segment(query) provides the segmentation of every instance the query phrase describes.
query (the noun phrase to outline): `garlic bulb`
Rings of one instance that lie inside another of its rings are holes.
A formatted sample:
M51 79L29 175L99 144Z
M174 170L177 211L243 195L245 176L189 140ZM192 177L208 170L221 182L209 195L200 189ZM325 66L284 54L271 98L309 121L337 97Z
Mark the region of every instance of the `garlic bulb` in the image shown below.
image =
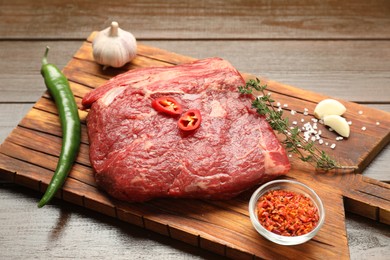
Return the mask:
M120 29L117 22L112 22L111 26L99 32L93 41L92 45L93 51L93 56L96 62L104 66L103 70L104 69L110 66L116 68L121 67L133 59L136 55L137 49L136 40L134 36L129 32Z

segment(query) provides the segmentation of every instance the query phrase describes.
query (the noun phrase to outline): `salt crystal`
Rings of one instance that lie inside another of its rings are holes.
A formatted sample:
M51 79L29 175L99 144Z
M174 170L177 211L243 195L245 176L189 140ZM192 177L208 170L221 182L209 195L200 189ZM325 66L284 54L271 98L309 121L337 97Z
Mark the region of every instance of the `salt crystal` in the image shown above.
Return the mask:
M303 123L305 121L302 117L301 122Z
M334 149L336 146L337 145L333 143L330 147L332 149Z
M319 122L318 121L318 119L314 118L310 119L315 123Z
M290 154L287 156L291 158L293 156Z
M304 113L302 113L306 116L309 114L308 111L304 111Z
M288 104L284 104L283 107L287 108L288 106Z
M316 137L314 136L312 136L311 139L311 141L314 141L312 142L316 141Z
M281 106L281 103L279 102L278 101L276 105L279 107Z
M348 123L347 121L348 125L352 125L352 121L348 121Z
M376 125L380 125L380 122L376 122Z
M340 137L336 137L336 141L337 141L343 140L343 137L339 136Z
M329 128L329 131L332 131L330 132L335 131L331 128Z
M296 111L292 110L291 111L291 115L295 115L296 113Z
M327 142L325 142L325 144L327 147L329 143Z
M293 121L292 123L293 125L297 125L297 121Z
M361 115L363 114L363 111L359 110L361 111L358 111L358 114Z
M366 129L366 127L364 126L361 128L364 132Z
M324 142L322 139L319 139L318 142L321 146Z

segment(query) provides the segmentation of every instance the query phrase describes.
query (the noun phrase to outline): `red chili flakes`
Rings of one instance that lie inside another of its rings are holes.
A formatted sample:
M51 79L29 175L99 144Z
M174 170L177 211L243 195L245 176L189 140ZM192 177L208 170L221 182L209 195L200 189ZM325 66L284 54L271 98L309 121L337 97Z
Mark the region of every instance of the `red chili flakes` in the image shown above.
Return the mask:
M317 208L310 198L307 197L302 194L284 190L272 190L263 195L258 201L257 210L258 217L260 224L268 230L276 234L284 236L299 236L308 233L314 229L319 221L319 214Z

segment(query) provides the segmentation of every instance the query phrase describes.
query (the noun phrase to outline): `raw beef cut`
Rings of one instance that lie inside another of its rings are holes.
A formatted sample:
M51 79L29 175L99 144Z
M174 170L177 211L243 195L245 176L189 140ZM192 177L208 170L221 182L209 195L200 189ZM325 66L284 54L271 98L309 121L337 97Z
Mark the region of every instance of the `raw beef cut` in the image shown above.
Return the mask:
M277 177L289 171L290 165L285 152L266 120L255 113L251 107L251 98L238 94L237 87L245 85L245 81L235 68L228 62L219 58L210 58L176 66L135 69L115 77L102 86L87 94L82 101L83 106L90 109L87 119L87 123L90 146L90 160L95 172L97 184L115 198L128 201L144 201L159 197L217 199L228 199L255 185ZM177 122L180 116L173 116L158 112L151 106L152 100L162 96L168 96L174 98L181 104L184 112L189 109L198 109L201 113L202 119L200 127L190 132L184 132L178 128Z

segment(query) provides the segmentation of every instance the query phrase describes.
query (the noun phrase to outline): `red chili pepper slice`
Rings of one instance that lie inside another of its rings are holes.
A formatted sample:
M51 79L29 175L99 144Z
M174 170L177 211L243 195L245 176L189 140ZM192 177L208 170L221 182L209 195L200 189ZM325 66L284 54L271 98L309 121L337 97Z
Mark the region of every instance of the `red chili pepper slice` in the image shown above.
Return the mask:
M164 113L171 115L180 115L182 112L182 108L180 104L173 98L164 96L165 97L160 97L153 100L152 102L152 106L156 111Z
M200 112L198 109L190 109L181 116L178 122L178 126L181 130L186 131L191 131L197 129L200 125L202 120Z

